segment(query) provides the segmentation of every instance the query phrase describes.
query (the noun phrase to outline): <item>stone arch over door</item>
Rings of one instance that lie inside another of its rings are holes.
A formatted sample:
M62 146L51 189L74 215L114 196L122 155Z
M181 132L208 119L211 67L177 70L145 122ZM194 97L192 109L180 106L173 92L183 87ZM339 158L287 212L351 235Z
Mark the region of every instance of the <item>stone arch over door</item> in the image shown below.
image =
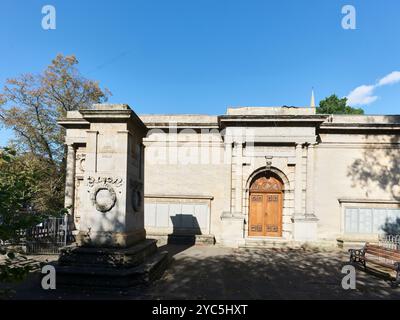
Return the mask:
M292 203L291 198L293 194L289 180L285 174L280 170L274 167L268 168L263 167L253 172L248 178L246 182L244 207L246 225L245 228L245 237L260 236L283 238L289 239L291 236L291 227ZM267 223L263 225L261 232L251 232L251 223L250 219L252 215L250 213L250 205L254 205L253 204L250 198L251 194L258 196L256 200L264 202L264 206L268 206L268 198L270 202L276 201L276 205L271 206L262 209L270 212L271 208L274 212L276 206L279 207L277 214L280 215L279 227L277 231L273 223L269 224Z

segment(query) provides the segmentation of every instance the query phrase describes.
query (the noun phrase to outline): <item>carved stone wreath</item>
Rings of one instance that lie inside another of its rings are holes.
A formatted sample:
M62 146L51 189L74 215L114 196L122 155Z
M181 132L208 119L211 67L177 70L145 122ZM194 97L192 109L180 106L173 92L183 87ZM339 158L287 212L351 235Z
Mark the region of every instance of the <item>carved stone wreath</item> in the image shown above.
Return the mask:
M91 198L93 205L95 205L97 210L104 213L110 211L114 206L116 202L116 194L114 190L111 186L107 185L99 185L94 188L94 189L92 193L92 197Z

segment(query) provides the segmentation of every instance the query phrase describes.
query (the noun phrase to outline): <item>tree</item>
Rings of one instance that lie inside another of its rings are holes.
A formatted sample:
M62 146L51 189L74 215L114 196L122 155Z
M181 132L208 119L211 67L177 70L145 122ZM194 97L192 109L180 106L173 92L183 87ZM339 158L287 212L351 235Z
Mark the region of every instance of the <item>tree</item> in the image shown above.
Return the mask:
M39 222L42 218L41 214L30 210L31 204L35 194L38 190L36 183L38 173L30 159L24 156L18 156L15 151L9 148L0 149L0 254L4 255L0 265L0 282L8 283L23 280L32 268L28 265L15 267L12 263L16 256L14 250L9 248L8 244L20 244L21 230L29 228ZM12 292L7 286L0 289L0 299L9 296Z
M78 60L73 56L64 56L59 54L45 70L41 75L24 74L17 78L8 79L0 96L0 101L4 105L0 110L0 120L5 127L13 129L16 137L15 141L18 148L38 156L53 164L62 160L64 155L63 142L64 131L56 123L57 118L65 115L67 111L76 110L80 108L91 108L92 104L106 101L109 94L108 90L101 90L97 82L84 78L77 69Z
M40 215L31 209L34 197L39 189L36 181L40 173L37 169L35 164L30 161L29 157L17 155L15 150L8 148L2 148L0 151L0 239L3 241L9 241L13 243L20 241L18 232L31 226L41 220Z
M320 114L356 114L360 115L364 114L364 110L360 108L355 108L348 106L347 105L347 98L345 97L340 99L337 95L334 94L320 101L319 106L316 111Z
M77 69L78 60L73 56L64 56L59 54L41 74L24 74L16 78L8 79L0 96L0 124L7 128L13 129L16 137L11 142L13 147L21 154L26 154L35 166L35 170L40 173L36 182L40 189L35 195L33 202L36 210L47 211L58 211L63 205L65 166L66 149L64 145L64 131L57 123L57 119L65 115L67 111L77 110L81 108L91 108L92 104L106 101L110 93L107 89L102 90L99 86L98 82L84 78Z
M4 243L20 243L21 230L32 227L47 216L60 214L65 212L63 203L64 193L65 165L66 149L64 145L64 131L57 123L57 119L65 115L67 111L77 110L81 108L91 108L92 104L106 101L109 93L107 89L102 90L97 82L84 78L77 69L78 60L73 56L57 55L50 65L40 75L24 74L16 78L7 79L4 88L0 94L0 125L14 130L15 138L10 142L14 149L8 148L0 149L0 253L5 254L7 258L5 264L0 264L0 281L22 280L29 271L29 267L12 267L12 261L15 255ZM0 296L5 293L0 290Z

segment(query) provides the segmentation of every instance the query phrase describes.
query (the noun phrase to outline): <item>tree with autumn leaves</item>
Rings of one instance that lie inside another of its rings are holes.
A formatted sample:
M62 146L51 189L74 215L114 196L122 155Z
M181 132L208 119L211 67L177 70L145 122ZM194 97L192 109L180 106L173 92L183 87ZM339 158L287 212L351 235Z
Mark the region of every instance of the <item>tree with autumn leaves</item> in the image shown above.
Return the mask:
M14 131L14 138L10 141L10 145L0 151L0 171L0 196L3 202L8 204L7 215L13 210L16 217L28 207L33 212L38 212L48 215L53 215L63 209L66 150L64 144L64 131L57 123L58 118L65 116L66 112L83 108L91 108L92 104L105 102L110 94L108 90L100 88L99 83L82 76L77 68L78 62L74 55L66 56L59 54L41 74L23 74L18 77L7 79L4 87L0 93L0 125ZM10 192L13 187L23 192L26 187L25 194L29 194L28 198L23 201L12 201ZM27 185L19 183L22 178L18 173L18 166L27 177L34 179ZM0 225L6 212L0 205ZM1 234L0 239L4 241L7 235Z

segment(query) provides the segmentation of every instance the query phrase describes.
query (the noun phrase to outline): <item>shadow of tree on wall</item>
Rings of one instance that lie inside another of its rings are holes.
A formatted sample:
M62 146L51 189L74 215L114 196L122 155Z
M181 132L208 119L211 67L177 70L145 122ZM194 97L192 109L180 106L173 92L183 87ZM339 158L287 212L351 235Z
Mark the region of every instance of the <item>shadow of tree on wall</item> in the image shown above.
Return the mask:
M379 142L381 143L386 142L385 146L378 149L373 146L369 146L365 147L362 157L354 161L348 169L347 175L351 178L354 187L360 187L364 189L366 197L377 187L386 192L395 200L400 200L400 187L399 183L400 179L400 136L392 134L394 132L382 131L383 134L387 134L391 133L392 135L389 141L385 141L381 138ZM400 122L400 117L385 117L392 121ZM367 141L370 135L366 135Z
M388 219L387 218L385 223L382 227L383 232L384 231L386 235L397 236L395 235L400 235L400 218L396 218L395 222Z
M347 176L351 178L353 187L361 187L365 192L365 197L368 199L370 195L378 188L387 194L384 200L391 200L400 201L400 137L398 131L393 132L383 128L379 133L383 134L390 135L390 139L386 140L382 137L378 140L378 143L386 143L381 147L377 149L374 145L365 147L361 158L355 160L348 169ZM397 218L395 221L387 219L381 228L386 235L400 235L400 218ZM400 116L387 116L383 118L389 122L400 123ZM365 135L366 141L371 137L377 137L370 135Z

